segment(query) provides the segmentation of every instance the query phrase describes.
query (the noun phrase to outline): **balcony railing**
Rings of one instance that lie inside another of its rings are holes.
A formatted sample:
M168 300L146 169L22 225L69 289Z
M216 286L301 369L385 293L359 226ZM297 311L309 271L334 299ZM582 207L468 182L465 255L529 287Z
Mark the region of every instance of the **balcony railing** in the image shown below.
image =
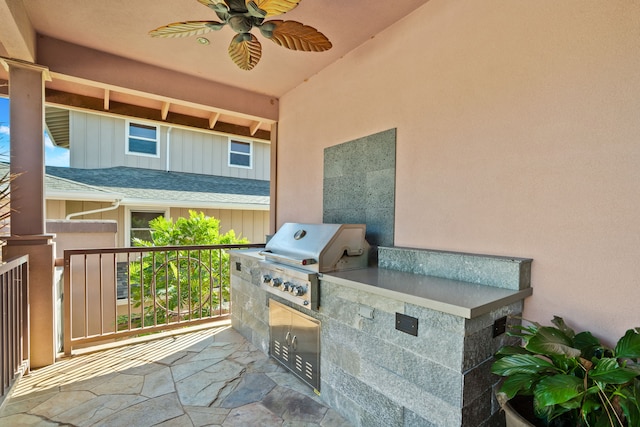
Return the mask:
M230 279L228 250L264 247L263 244L184 246L64 250L64 354L71 354L72 349L101 342L117 340L126 337L179 328L226 318L230 316Z
M29 371L29 303L28 256L22 256L0 265L0 384L0 405L4 400L11 387L20 376Z

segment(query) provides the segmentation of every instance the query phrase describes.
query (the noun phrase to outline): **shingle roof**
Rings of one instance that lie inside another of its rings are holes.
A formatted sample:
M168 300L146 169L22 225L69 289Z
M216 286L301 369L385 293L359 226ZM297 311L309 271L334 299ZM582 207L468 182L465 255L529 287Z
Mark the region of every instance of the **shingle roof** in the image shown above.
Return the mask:
M119 194L125 196L123 202L132 201L164 201L168 205L174 206L188 204L196 207L200 204L259 205L264 207L269 205L269 181L197 174L144 169L125 167L118 167L98 169L82 169L46 166L46 174L53 178L62 178L64 182L56 182L55 185L60 186L76 184L100 191ZM50 185L48 180L46 186Z
M94 195L89 199L94 200L112 200L116 198L121 198L122 194L116 194L111 191L56 176L45 174L45 187L47 195L54 194L59 195L64 194L70 199L76 199L85 198L89 195ZM0 162L0 177L10 172L10 164L4 162ZM79 195L77 198L73 195Z
M47 174L45 177L45 187L47 191L64 192L72 192L85 193L94 192L99 193L105 197L114 197L113 193L109 191L70 180Z

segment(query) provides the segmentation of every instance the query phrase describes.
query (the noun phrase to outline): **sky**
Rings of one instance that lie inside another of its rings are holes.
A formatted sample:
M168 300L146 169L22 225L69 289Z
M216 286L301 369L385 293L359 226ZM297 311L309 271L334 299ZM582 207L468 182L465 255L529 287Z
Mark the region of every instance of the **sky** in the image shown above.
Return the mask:
M0 161L9 161L10 143L10 128L9 105L9 99L7 98L0 97ZM45 132L44 136L45 144L45 164L51 166L58 166L69 167L69 150L64 148L55 147L52 142L48 134Z

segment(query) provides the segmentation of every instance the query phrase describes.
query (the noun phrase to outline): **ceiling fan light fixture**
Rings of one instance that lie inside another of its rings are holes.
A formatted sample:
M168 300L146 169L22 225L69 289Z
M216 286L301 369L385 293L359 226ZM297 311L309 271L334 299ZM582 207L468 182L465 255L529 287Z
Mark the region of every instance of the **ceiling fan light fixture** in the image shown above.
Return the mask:
M271 18L285 13L295 8L301 0L196 0L215 12L221 22L208 20L176 22L151 30L148 34L153 37L167 38L197 36L197 42L202 45L210 45L209 40L201 35L214 31L220 31L226 24L237 34L233 37L228 50L229 55L239 68L245 70L252 70L260 59L262 52L261 45L258 40L250 31L255 28L259 29L262 36L283 47L291 50L311 52L321 52L331 49L332 45L326 36L314 28L295 21L271 20L265 22L265 18Z

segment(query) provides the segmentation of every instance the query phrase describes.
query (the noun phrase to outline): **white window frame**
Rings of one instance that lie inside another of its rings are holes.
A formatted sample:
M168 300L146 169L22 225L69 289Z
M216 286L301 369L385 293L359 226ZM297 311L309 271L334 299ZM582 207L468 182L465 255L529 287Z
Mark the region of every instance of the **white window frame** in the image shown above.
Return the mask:
M169 209L165 206L148 206L140 207L132 206L130 207L126 207L125 212L125 230L124 243L125 247L131 247L131 216L132 212L143 212L164 213L164 218L169 218Z
M147 157L158 158L160 157L160 127L154 123L141 121L126 120L125 131L125 147L127 155L131 155ZM156 150L156 154L143 153L135 151L131 151L129 146L130 142L130 138L132 138L144 141L150 141L155 142ZM130 129L131 125L136 125L155 128L156 139L153 139L130 135Z
M231 167L247 169L253 169L253 156L254 152L253 141L234 138L229 137L228 142L228 166ZM231 161L232 154L244 155L249 157L249 166L233 164ZM249 154L242 152L232 151L232 143L234 142L241 143L249 145Z

